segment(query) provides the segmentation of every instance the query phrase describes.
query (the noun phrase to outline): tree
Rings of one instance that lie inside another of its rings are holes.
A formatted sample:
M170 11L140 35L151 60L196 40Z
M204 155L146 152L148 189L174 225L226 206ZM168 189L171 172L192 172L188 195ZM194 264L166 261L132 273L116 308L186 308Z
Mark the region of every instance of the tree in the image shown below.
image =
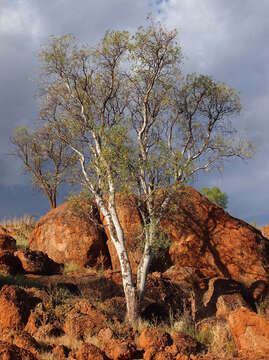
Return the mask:
M227 194L222 192L221 191L218 187L214 186L212 189L205 187L200 190L200 192L204 195L212 202L222 208L225 209L227 208L228 198Z
M223 160L236 156L244 158L251 154L251 145L239 136L230 124L230 117L240 111L239 97L233 89L206 76L190 75L184 78L180 71L182 56L180 47L176 44L176 31L167 31L160 25L151 22L147 28L140 27L132 38L128 32L109 31L94 49L80 43L71 36L52 38L41 52L41 57L43 64L43 87L44 91L42 116L49 120L60 140L77 154L81 170L81 183L90 193L104 217L120 262L127 309L127 318L133 324L139 315L140 307L145 288L146 280L153 254L153 248L160 230L160 223L168 208L169 203L180 187L196 173L216 166L220 167ZM117 191L124 191L134 194L134 204L139 209L143 223L143 253L138 268L136 285L133 278L122 228L117 213L115 197Z
M57 194L58 188L62 183L67 181L67 175L70 170L76 163L76 159L74 154L66 144L62 142L54 135L53 128L47 124L42 128L35 131L31 131L25 127L20 127L15 129L14 134L11 138L11 142L15 147L15 151L10 154L18 158L23 162L25 173L32 173L32 182L34 187L43 191L47 197L51 208L55 208L57 203Z

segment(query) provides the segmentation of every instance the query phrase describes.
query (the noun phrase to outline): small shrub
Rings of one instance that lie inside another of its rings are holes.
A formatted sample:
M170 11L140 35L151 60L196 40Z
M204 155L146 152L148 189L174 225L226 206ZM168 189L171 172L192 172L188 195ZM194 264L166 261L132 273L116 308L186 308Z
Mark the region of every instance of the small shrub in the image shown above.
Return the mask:
M74 306L75 302L75 298L73 294L66 288L54 286L50 284L46 290L49 296L47 301L43 302L44 307L45 311L48 315L49 322L53 323L58 321L61 323L65 321L66 315Z

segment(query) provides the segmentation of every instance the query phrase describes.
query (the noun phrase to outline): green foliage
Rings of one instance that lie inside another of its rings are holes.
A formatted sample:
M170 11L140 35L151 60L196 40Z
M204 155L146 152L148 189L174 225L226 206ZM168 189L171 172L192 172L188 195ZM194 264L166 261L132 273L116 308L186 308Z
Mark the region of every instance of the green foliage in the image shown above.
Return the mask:
M62 142L56 137L52 128L48 123L46 125L33 132L26 127L19 127L15 129L11 141L14 146L14 151L10 154L20 159L23 164L24 173L30 173L32 177L32 184L35 189L43 191L47 197L52 208L56 207L56 199L58 187L64 182L68 182L68 175L71 168L75 166L76 158L75 154Z
M227 208L228 198L227 194L222 192L221 191L218 187L214 186L212 189L205 187L200 190L200 192L204 195L212 202L222 208L225 209Z
M128 259L124 247L124 236L120 228L115 199L116 192L134 193L144 229L144 252L140 264L144 272L148 271L149 258L153 255L155 248L167 247L166 239L158 231L161 220L166 216L171 200L181 185L191 180L195 174L215 168L221 168L223 160L235 157L248 158L252 153L252 145L231 126L231 118L240 112L241 107L239 97L236 91L225 84L204 75L191 74L184 77L181 72L182 62L182 51L176 40L177 31L167 31L161 23L156 24L150 19L148 27L139 27L133 37L126 31L108 31L95 48L91 48L69 35L61 37L52 37L40 54L43 65L41 80L41 117L53 128L56 138L74 152L79 165L79 170L73 174L74 180L90 193L105 217L112 241L118 244L118 255L122 257L122 272L129 271L123 277L125 289L129 289L127 294L135 294L129 267L123 265ZM145 285L140 284L140 294L142 297ZM145 276L138 276L139 281L144 282ZM160 197L161 189L169 189Z

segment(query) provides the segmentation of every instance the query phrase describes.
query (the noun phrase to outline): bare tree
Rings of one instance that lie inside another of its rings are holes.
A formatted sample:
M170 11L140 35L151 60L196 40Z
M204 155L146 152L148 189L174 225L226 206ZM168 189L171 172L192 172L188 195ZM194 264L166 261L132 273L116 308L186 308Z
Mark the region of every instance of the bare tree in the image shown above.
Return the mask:
M60 185L68 180L68 174L74 166L76 162L76 156L64 142L59 141L59 138L55 136L53 128L48 124L41 128L35 131L31 131L25 127L16 128L14 134L11 138L11 141L15 148L15 150L10 154L20 159L23 163L24 171L32 175L32 182L34 187L43 191L48 199L51 208L55 208L57 203L57 193Z

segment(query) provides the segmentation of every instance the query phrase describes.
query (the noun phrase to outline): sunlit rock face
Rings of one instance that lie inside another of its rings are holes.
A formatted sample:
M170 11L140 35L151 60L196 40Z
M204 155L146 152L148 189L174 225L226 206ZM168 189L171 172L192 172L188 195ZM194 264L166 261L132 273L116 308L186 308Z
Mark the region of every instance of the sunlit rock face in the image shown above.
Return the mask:
M51 210L43 217L39 220L29 240L29 245L31 250L38 250L47 254L50 258L59 263L70 264L74 264L80 266L96 266L101 260L104 266L109 266L110 262L106 244L106 237L103 230L99 225L99 217L96 208L94 208L90 218L76 215L76 212L69 201L55 208Z

